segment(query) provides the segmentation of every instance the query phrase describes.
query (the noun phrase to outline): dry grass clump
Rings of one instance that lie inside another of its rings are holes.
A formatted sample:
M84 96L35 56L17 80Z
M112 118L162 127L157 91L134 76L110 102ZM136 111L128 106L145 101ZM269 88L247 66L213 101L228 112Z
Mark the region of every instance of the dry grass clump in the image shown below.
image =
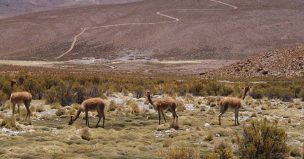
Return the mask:
M2 106L4 104L7 99L7 95L1 90L0 91L0 106Z
M82 139L89 141L91 140L91 136L92 136L89 128L86 127L86 128L81 129L81 130L80 134Z
M290 151L290 156L292 157L296 157L301 158L302 156L301 148L296 147L292 147Z
M59 109L63 107L58 103L53 103L50 105L50 109Z
M66 114L67 112L65 108L59 108L58 110L57 108L56 115L58 116L62 116Z
M170 148L166 151L162 150L159 154L160 157L166 159L200 159L200 153L197 149L192 146L175 146L177 147Z
M179 112L183 112L187 109L186 108L183 102L178 100L177 102L177 106L176 111Z
M36 106L36 112L41 112L46 111L46 107L43 105L38 105L40 106Z
M164 140L163 143L163 147L170 147L171 146L173 142L172 139L167 139L169 140Z
M109 105L108 106L107 110L108 112L111 111L115 111L117 108L118 107L115 101L113 100L111 100Z
M233 153L232 148L228 145L222 142L223 143L221 143L217 146L215 147L214 152L218 154L220 159L232 159L236 158L234 154Z
M140 113L140 109L137 103L135 102L137 101L132 100L128 100L127 103L128 109L129 107L129 112L132 114L139 115Z
M6 116L7 117L3 117L1 124L0 122L1 127L5 127L9 129L17 128L16 121L16 120L15 116L10 117Z
M204 139L204 141L208 141L209 142L213 140L213 135L211 133L207 135Z

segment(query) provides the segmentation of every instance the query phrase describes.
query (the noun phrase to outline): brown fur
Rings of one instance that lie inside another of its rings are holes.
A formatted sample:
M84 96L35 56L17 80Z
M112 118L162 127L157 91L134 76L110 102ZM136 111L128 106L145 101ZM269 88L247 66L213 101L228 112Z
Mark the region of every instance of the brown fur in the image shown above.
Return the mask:
M25 120L28 118L29 122L29 124L31 124L30 115L31 117L30 105L32 100L32 96L31 93L25 91L23 92L15 92L11 93L10 100L13 106L12 115L12 117L15 113L15 106L18 105L18 113L20 116L20 104L24 103L23 104L25 105L27 112L27 114ZM16 85L16 82L15 81L11 81L11 86L13 91L13 87L15 83Z
M242 106L241 102L245 97L250 88L248 86L244 88L244 93L242 97L243 98L231 97L223 97L220 102L219 104L220 106L220 114L218 116L219 121L219 125L221 125L221 116L229 109L230 109L234 110L235 116L235 125L239 125L238 117L239 111L239 110Z
M99 123L102 117L103 119L103 126L102 126L104 129L105 119L105 112L104 114L105 105L104 101L100 98L92 98L84 101L83 102L80 107L80 108L77 112L74 118L72 116L69 124L70 125L72 125L78 118L81 112L85 112L86 125L89 127L88 111L96 110L98 114L99 119L96 125L96 129L97 128Z
M150 92L147 92L147 96L148 100L153 107L154 107L154 109L158 111L159 120L159 124L160 124L161 118L161 113L166 123L166 119L163 111L166 110L167 110L171 111L173 118L173 123L178 121L178 117L176 113L176 110L177 104L176 100L170 97L165 97L157 100L153 102L151 98Z

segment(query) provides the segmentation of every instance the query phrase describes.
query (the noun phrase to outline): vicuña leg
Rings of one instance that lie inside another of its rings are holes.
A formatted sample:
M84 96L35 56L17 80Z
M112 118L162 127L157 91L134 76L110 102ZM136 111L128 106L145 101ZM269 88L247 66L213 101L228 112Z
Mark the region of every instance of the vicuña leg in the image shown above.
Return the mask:
M85 114L86 124L89 128L89 122L88 115L88 111L86 109Z
M160 112L161 114L160 110L161 112L160 108L158 108L158 112L159 120L159 126L160 124L161 116Z
M220 109L220 114L218 116L219 121L219 125L221 125L221 118L223 114L227 111L228 107L226 106L221 106Z
M166 124L166 120L165 115L163 111L163 109L161 109L161 112L165 122Z

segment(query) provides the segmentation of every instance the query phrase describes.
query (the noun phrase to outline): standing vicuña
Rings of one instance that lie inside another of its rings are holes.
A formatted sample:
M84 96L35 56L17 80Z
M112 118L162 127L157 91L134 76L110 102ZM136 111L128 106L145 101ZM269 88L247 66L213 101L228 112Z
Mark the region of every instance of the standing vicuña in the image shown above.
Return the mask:
M89 127L88 111L97 110L99 119L96 125L96 129L97 128L99 123L102 117L103 119L103 126L102 126L104 129L105 119L105 112L104 114L105 105L104 101L100 98L93 98L83 101L82 103L79 110L77 112L74 118L73 119L72 115L69 124L70 125L72 125L78 118L81 112L85 112L86 125Z
M166 123L166 119L163 111L166 110L167 110L171 111L173 118L173 123L178 121L178 117L176 113L177 102L173 98L167 97L162 98L157 100L153 102L151 98L150 92L148 90L147 95L148 100L150 103L154 108L154 109L158 111L159 120L159 124L160 124L161 118L161 112Z
M18 105L18 113L20 116L20 104L24 103L23 104L25 105L27 112L25 120L28 118L29 120L29 124L31 124L31 122L30 115L31 117L30 105L32 100L32 96L31 93L25 91L23 92L15 92L11 93L10 100L13 106L12 112L12 116L14 116L15 112L15 106ZM13 89L14 84L16 84L15 80L12 80L11 83L12 91Z
M230 109L234 110L235 116L235 125L239 125L238 117L239 111L239 110L242 106L241 102L244 100L247 93L250 89L249 85L244 88L244 94L243 92L242 98L232 97L224 97L221 99L219 104L220 108L220 114L218 116L219 121L219 125L221 125L221 116L229 109Z

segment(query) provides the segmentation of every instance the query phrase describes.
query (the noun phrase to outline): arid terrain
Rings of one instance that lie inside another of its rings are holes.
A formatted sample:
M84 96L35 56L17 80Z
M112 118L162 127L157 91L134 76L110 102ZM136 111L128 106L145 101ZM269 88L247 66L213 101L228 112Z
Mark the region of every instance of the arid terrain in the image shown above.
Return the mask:
M304 74L304 46L299 46L297 47L283 49L279 49L271 51L255 56L249 58L215 70L210 71L205 75L210 76L216 76L224 78L225 77L266 77L270 76L281 77L302 77Z
M93 128L89 129L89 141L82 139L83 132L85 127L83 116L72 126L68 126L68 116L71 109L77 108L77 104L70 107L61 108L55 105L45 105L43 101L33 101L32 112L33 110L33 125L27 125L22 115L17 122L16 128L12 130L4 127L0 129L1 148L0 155L1 158L95 158L103 157L110 158L165 158L168 150L189 145L199 152L202 156L213 150L215 146L222 142L229 144L233 149L233 151L237 151L238 147L236 143L238 133L242 132L243 124L248 124L251 119L261 119L265 118L278 121L279 127L285 129L288 135L287 143L293 148L301 148L304 141L303 133L304 129L303 117L304 103L297 99L291 102L283 102L279 100L269 100L267 99L255 100L251 98L246 98L244 106L240 113L241 126L233 126L233 115L231 112L224 114L222 126L218 125L217 113L219 112L217 104L214 100L215 97L193 97L189 95L177 98L184 106L177 108L179 117L179 130L170 129L171 113L166 113L169 123L158 125L157 114L146 101L145 98L135 99L130 93L127 97L121 94L114 94L107 97L108 106L111 105L111 111L106 112L106 121L105 128ZM1 113L1 118L9 117L11 112L8 108L10 104L8 101ZM90 114L91 126L95 125L97 120L96 113ZM134 104L139 107L134 110ZM23 115L26 109L21 109Z
M246 0L0 0L0 158L27 159L105 158L180 159L230 159L247 158L304 159L304 0L264 0L260 1ZM94 127L102 113L105 105L105 127ZM73 123L80 111L93 110L88 112L90 127L85 126L85 112ZM160 112L166 108L164 117L158 125ZM12 114L14 109L20 103L20 113ZM177 123L171 123L174 115L176 110L178 117ZM31 122L25 120L26 114L31 114ZM241 125L234 124L238 116ZM99 98L87 103L89 98ZM224 113L220 124L220 112ZM152 99L148 98L151 93Z
M303 27L304 23L303 14L304 3L300 0L289 1L283 0L253 1L238 1L230 0L225 2L210 0L194 0L182 1L170 0L166 1L158 0L148 0L134 3L111 5L101 5L64 9L27 14L0 20L0 55L0 59L23 60L63 60L80 59L87 57L110 59L117 59L130 56L149 59L168 60L202 60L206 59L239 60L263 51L293 46L303 43Z

